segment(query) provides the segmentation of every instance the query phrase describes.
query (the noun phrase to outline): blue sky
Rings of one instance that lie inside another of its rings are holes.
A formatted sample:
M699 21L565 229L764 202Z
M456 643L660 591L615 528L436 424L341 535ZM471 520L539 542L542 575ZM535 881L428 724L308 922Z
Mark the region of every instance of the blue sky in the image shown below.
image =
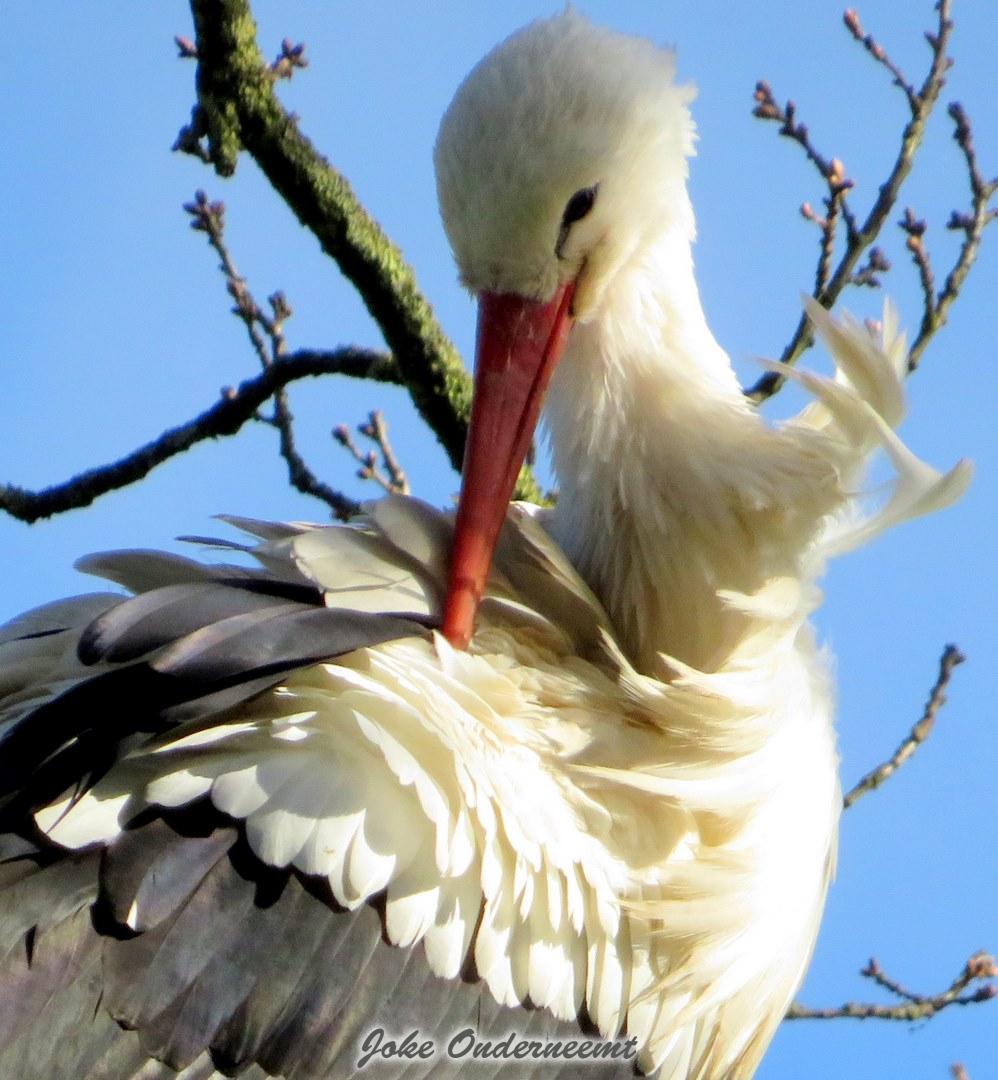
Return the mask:
M191 33L183 3L60 5L43 18L30 5L4 6L3 152L0 163L4 330L0 361L5 436L0 445L0 479L32 487L62 480L80 468L109 461L213 403L220 388L255 373L254 361L202 238L188 230L180 205L200 186L227 203L230 249L259 299L282 287L296 310L287 332L291 346L381 343L360 302L246 159L229 183L169 149L191 106L194 65L174 60L173 33ZM967 455L978 467L972 490L957 508L901 529L831 568L819 631L838 657L843 773L846 785L891 752L921 710L943 644L955 640L967 654L932 740L890 784L846 814L838 879L803 999L822 1006L871 996L856 972L871 953L896 978L922 992L940 991L976 948L998 949L994 803L998 635L994 613L996 529L995 346L998 341L998 233L996 226L961 301L910 384L912 409L902 434L917 453L942 468ZM796 211L805 198L818 205L822 187L797 150L749 115L755 79L769 78L779 98L794 97L820 148L843 159L865 208L891 161L905 114L904 99L844 32L837 3L591 2L577 5L594 20L678 46L681 76L698 84L699 149L691 183L701 231L696 254L706 309L718 337L750 379L752 356L778 354L797 318L799 292L811 284L817 237ZM271 2L256 5L265 51L275 54L282 36L305 41L313 65L281 91L307 131L405 251L444 325L467 357L473 339L474 307L458 287L435 207L430 151L439 117L462 75L498 38L554 6L517 0L500 5ZM322 507L288 491L272 431L261 427L167 463L140 485L33 528L0 518L3 577L0 616L91 585L70 569L76 555L108 546L169 546L174 535L209 531L209 515L222 511L277 518L322 516ZM996 1006L949 1011L928 1024L785 1024L759 1074L766 1080L947 1077L949 1062L963 1060L974 1080L993 1078ZM317 472L358 497L372 497L327 431L381 406L418 495L443 505L458 485L441 452L414 421L403 393L329 380L294 392L302 445ZM994 6L987 0L956 4L955 66L943 98L967 105L984 170L998 172L998 111L993 94ZM943 224L968 187L942 110L906 199L931 222L927 239L941 278L956 247ZM922 75L932 4L875 1L860 14L912 79ZM896 265L886 285L911 327L921 315L916 280L896 233L886 245ZM845 303L862 315L876 314L881 295L853 293ZM785 414L795 401L788 393L773 411Z

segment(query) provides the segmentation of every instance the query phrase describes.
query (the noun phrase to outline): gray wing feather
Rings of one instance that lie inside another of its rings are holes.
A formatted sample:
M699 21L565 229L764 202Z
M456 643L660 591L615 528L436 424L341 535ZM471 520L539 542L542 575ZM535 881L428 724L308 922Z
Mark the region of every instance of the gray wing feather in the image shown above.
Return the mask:
M221 514L216 516L216 520L221 521L250 535L266 541L287 539L296 535L323 527L308 523L296 522L289 523L283 522L274 522L242 516Z
M122 601L124 597L111 593L100 593L79 596L58 600L36 608L20 615L0 626L0 645L21 639L28 639L38 636L46 636L86 624L105 610L109 606Z
M510 509L499 539L495 559L518 595L529 599L530 607L567 633L579 656L592 660L602 660L602 634L611 628L609 617L595 595L533 515L530 507L515 503Z
M133 592L143 592L169 585L186 584L211 580L214 575L213 568L183 556L155 550L139 549L123 550L92 553L78 559L74 565L81 572L115 582Z
M473 1027L481 1038L502 1039L512 1030L524 1038L579 1038L579 1027L553 1020L546 1012L499 1007L484 986L473 980L443 980L430 973L420 948L402 950L385 944L382 910L376 904L342 912L322 885L291 871L262 866L222 816L202 802L179 814L137 823L106 851L61 857L35 848L30 872L19 878L18 902L30 899L36 919L16 936L0 969L0 1001L17 1003L0 1011L0 1075L35 1080L67 1075L84 1080L146 1076L273 1075L309 1080L353 1077L363 1038L375 1025L398 1037L415 1028L437 1043L437 1055L404 1075L521 1078L532 1073L520 1063L451 1061L446 1058L446 1041L462 1028ZM536 1076L569 1078L578 1075L578 1065L546 1063ZM586 1076L598 1080L629 1075L619 1064L586 1067ZM150 905L149 881L162 871L172 882ZM121 922L120 914L136 911L140 933ZM140 1064L151 1058L167 1066L161 1073ZM0 887L0 907L14 898ZM372 1075L400 1075L397 1066ZM10 866L0 863L0 882Z

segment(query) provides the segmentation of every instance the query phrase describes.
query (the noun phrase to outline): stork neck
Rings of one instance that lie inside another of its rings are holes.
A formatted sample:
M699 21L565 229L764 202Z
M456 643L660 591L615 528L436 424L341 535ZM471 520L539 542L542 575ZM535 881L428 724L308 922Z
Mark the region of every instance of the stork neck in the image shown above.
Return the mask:
M767 430L744 397L727 357L707 328L695 283L689 241L675 231L663 235L615 276L594 318L576 325L549 394L546 416L560 493L550 530L608 610L636 665L652 671L661 651L708 671L720 666L739 636L739 619L718 597L718 589L753 590L773 568L772 549L749 516L757 509L767 455L751 443L765 442Z

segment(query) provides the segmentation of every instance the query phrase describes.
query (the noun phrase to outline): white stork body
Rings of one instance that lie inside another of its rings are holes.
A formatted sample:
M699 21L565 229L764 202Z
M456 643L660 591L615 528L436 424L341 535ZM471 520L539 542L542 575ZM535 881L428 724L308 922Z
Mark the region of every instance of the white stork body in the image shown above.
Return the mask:
M143 602L81 601L32 614L6 631L2 728L17 761L30 760L28 724L63 723L65 694L101 675L143 670L187 687L179 703L165 690L153 730L127 731L100 771L89 765L39 802L22 775L7 782L51 842L74 850L97 844L112 853L153 811L210 804L241 824L257 860L327 882L335 901L350 911L383 898L384 936L398 949L422 946L433 974L449 980L470 972L500 1005L534 1004L567 1022L587 1013L603 1037L635 1036L643 1066L671 1079L750 1077L807 967L832 869L840 802L827 671L807 624L826 556L956 496L968 477L963 466L942 478L897 443L904 347L888 310L881 339L810 309L838 367L838 380L799 376L818 401L793 422L770 428L747 402L703 318L691 267L692 216L685 190L685 158L693 144L685 91L671 84L671 58L646 43L598 31L571 12L516 34L472 73L444 121L437 156L444 216L465 282L482 295L513 294L538 307L574 292L574 318L546 406L560 497L554 512L514 508L506 522L472 640L426 631L466 579L446 581L451 521L414 500L385 501L357 529L254 525L259 574L134 553L91 559L84 567L123 584ZM857 512L857 476L874 448L885 446L899 474L893 497L869 518ZM363 610L371 621L315 642L311 619ZM76 716L31 765L46 766L84 739ZM119 916L126 927L144 931L155 896L138 890ZM199 1048L215 1052L242 999L235 995ZM561 214L574 192L587 193L582 214ZM123 1018L142 1033L142 1007ZM273 672L257 654L274 647ZM302 613L306 593L321 604Z

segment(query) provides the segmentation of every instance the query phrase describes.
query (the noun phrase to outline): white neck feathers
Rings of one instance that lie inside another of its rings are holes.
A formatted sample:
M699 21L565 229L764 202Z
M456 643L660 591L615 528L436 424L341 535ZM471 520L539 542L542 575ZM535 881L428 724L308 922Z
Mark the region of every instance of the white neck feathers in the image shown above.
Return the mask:
M592 318L574 327L566 355L552 385L546 412L560 494L549 528L611 614L634 663L644 671L660 670L659 652L708 672L722 669L750 629L752 618L730 595L753 596L783 578L800 585L799 617L811 603L811 583L823 560L816 542L829 517L849 502L842 488L884 433L870 427L884 410L861 383L846 391L845 415L835 415L818 404L790 423L772 428L745 399L727 357L706 326L695 283L689 241L679 230L666 231L614 277ZM896 366L861 327L847 327L841 341L829 340L837 361L847 368L851 352L900 395ZM824 397L826 381L816 380L808 389Z

